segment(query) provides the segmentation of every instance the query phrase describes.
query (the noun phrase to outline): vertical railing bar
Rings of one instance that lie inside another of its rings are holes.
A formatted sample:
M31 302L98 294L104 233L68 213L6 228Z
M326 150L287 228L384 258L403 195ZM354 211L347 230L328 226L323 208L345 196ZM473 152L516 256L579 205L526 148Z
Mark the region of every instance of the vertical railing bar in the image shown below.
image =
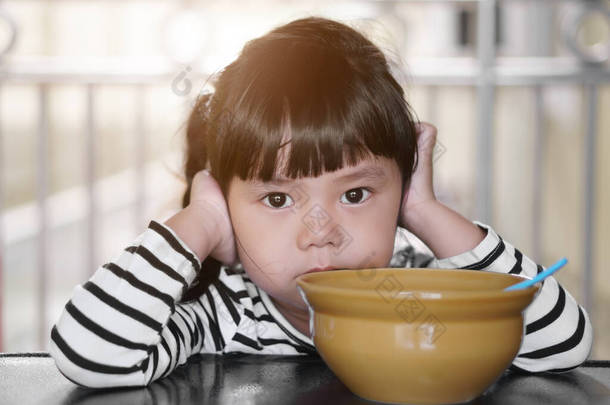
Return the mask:
M489 222L492 218L492 192L491 183L492 179L493 145L493 125L494 99L494 75L493 68L495 57L495 0L481 0L478 4L477 49L480 70L477 87L478 98L477 103L477 117L478 125L477 132L476 209L476 217L483 222Z
M427 109L428 119L430 123L436 126L438 125L438 86L432 85L427 86L428 92L427 105ZM433 184L437 184L434 181Z
M543 173L545 166L544 152L545 148L545 132L544 105L543 90L541 85L534 85L534 92L535 129L534 140L534 160L532 192L533 197L532 206L533 259L537 264L542 262L541 242L542 202L543 178Z
M4 227L4 209L3 211L4 203L4 178L3 173L5 173L3 155L3 140L2 121L0 116L0 354L3 350L3 319L2 315L3 307L3 280L4 246L4 239L3 235ZM3 87L0 86L0 106Z
M437 125L438 121L438 90L439 92L438 86L434 85L428 85L428 103L427 107L428 113L428 118L433 125Z
M534 87L535 132L534 137L534 168L532 189L532 216L533 258L536 263L543 263L542 231L543 221L542 213L544 178L544 174L546 163L545 157L546 141L546 136L544 98L544 87L539 81ZM536 41L530 41L530 46L536 55L547 57L553 55L552 46L552 10L549 4L545 3L535 2L529 5L528 10L538 21L535 30Z
M135 141L134 145L135 165L135 182L136 198L134 208L135 228L136 232L144 225L145 215L145 192L146 188L145 184L146 180L145 166L147 146L147 141L145 131L144 111L145 91L144 85L135 85Z
M597 88L595 82L585 83L585 89L587 100L586 106L587 110L586 117L587 123L585 145L585 185L584 230L584 244L583 248L584 260L583 291L582 289L584 306L591 318L593 318L594 290L594 276L593 272L594 256L595 251L594 246L594 235L595 229L594 225L595 203L595 180L596 156L595 152L597 129Z
M89 83L86 88L86 149L85 154L86 158L85 167L88 210L87 223L87 267L85 275L86 280L90 277L91 273L95 271L97 266L97 257L96 218L97 214L96 193L96 166L97 162L96 155L96 142L94 113L95 105L95 100L94 98L95 84Z
M47 235L47 220L48 172L49 163L48 158L49 147L48 142L49 131L48 116L48 84L44 83L39 86L38 97L39 95L39 114L38 131L37 154L37 202L39 231L37 243L38 247L38 255L37 260L38 264L37 291L38 333L38 345L41 349L46 346L47 336L46 330L47 320Z

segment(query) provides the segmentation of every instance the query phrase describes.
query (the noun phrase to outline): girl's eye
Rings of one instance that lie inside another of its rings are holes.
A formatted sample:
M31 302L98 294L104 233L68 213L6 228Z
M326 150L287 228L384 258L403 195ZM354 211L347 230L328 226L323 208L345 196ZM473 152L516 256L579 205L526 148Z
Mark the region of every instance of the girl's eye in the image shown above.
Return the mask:
M274 193L267 194L264 198L263 196L263 202L268 199L269 200L269 204L264 204L272 208L285 208L284 205L286 202L287 198L290 199L290 198L287 194L278 192L274 192Z
M358 204L366 200L371 193L368 189L361 187L357 188L355 188L347 191L344 195L346 198L348 204ZM363 194L365 198L364 199L363 201ZM342 201L343 203L343 198Z
M368 198L371 193L371 191L365 188L361 187L349 190L342 195L341 202L352 205L358 204L364 201ZM288 200L292 200L287 194L279 192L268 193L262 200L268 207L278 209L285 208L289 205L286 205ZM347 197L344 199L343 197ZM268 203L266 202L268 199Z

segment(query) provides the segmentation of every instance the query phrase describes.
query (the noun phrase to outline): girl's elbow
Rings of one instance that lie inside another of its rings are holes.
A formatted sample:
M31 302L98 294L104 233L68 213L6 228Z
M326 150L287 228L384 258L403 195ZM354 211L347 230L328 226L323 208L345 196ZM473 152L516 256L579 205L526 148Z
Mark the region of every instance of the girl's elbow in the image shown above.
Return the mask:
M559 370L564 370L566 371L577 367L583 364L589 357L591 353L593 345L593 328L587 313L584 309L580 308L582 314L584 318L584 324L582 327L582 333L579 340L570 342L574 345L571 349L565 351L560 357L559 364L554 367ZM568 342L576 337L577 338L579 334L578 327L577 330Z
M517 371L529 373L550 372L564 372L569 371L582 365L590 356L593 344L593 328L588 316L582 308L580 312L585 316L580 317L580 321L575 331L571 332L571 335L566 334L565 340L546 348L542 348L534 351L528 351L517 356L514 361L511 368Z
M49 351L50 356L52 357L59 372L68 380L79 386L89 388L100 388L123 387L132 386L130 387L144 386L148 384L145 378L145 374L140 370L135 370L129 373L115 373L96 370L85 362L77 362L70 358L51 340Z
M592 351L593 343L593 337L594 333L593 328L588 316L585 312L585 319L586 319L583 336L573 356L574 357L574 361L577 365L581 365L583 363L589 358Z
M564 368L572 368L582 365L590 356L593 345L593 327L588 314L586 310L579 306L579 314L581 315L580 319L582 330L582 335L580 335L580 340L576 344L573 349L566 352L565 360L567 364ZM578 327L575 336L578 336Z
M96 388L100 389L105 388L134 387L142 387L148 384L139 376L119 375L103 374L80 368L71 363L55 359L56 366L60 373L67 379L78 386L88 388Z
M563 354L555 365L548 371L555 372L562 372L569 371L580 366L589 358L592 348L592 338L590 334L585 334L579 344L571 350Z

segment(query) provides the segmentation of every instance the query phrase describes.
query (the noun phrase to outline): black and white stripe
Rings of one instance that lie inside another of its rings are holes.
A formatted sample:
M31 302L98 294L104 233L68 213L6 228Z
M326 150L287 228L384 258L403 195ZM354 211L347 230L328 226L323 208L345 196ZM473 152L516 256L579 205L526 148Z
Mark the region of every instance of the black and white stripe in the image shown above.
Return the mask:
M169 227L152 221L147 229L113 261L101 266L87 282L76 288L51 333L50 352L62 374L77 384L90 387L141 386L168 375L194 354L239 352L264 354L313 355L317 353L310 338L299 332L281 316L264 291L260 290L238 266L230 269L223 265L219 277L202 296L192 302L180 302L180 298L201 267L198 259ZM590 352L592 331L588 316L568 292L551 277L544 282L538 296L525 312L526 326L521 350L510 368L519 372L566 371L582 363ZM438 260L407 247L395 253L393 263L409 264L424 263L430 267L463 268L509 273L533 277L543 269L497 235L492 229L478 224L488 230L485 240L472 251L448 259Z
M549 277L543 283L537 296L524 312L526 324L521 348L512 365L512 370L526 372L563 372L582 364L590 354L593 334L591 323L586 312L576 301L553 277ZM544 270L542 266L534 262L504 240L489 227L476 221L475 223L487 230L487 235L480 245L472 251L448 259L436 260L431 265L435 267L472 269L521 275L531 279ZM472 262L473 252L479 252L480 259Z
M315 348L292 334L286 336L285 329L268 311L256 291L256 286L241 272L223 267L220 277L198 300L180 304L179 299L200 268L198 260L168 227L153 221L145 232L141 235L114 260L101 266L87 282L75 288L72 298L53 328L50 341L50 352L61 372L69 379L77 384L90 387L144 385L169 374L193 354L202 352L223 353L234 351L283 354L315 353Z

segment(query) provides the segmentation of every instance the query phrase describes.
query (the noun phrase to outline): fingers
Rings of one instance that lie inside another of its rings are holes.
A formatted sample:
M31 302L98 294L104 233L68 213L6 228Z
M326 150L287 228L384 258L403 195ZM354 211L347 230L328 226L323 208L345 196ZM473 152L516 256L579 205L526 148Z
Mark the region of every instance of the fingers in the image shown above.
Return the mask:
M193 178L192 182L194 186L197 185L201 184L203 182L209 181L213 179L209 172L206 170L199 170L201 171L197 172Z
M429 123L425 122L419 122L415 124L416 132L417 130L418 137L422 135L435 136L436 136L437 132L438 132L437 128L433 125Z
M191 189L191 201L203 198L207 190L208 194L216 194L221 193L219 184L210 173L206 170L201 170L195 174L192 180ZM211 196L212 200L218 199Z
M415 124L416 128L418 137L418 148L420 152L430 153L434 147L436 143L437 133L437 128L433 125L429 123L425 122L420 122Z

